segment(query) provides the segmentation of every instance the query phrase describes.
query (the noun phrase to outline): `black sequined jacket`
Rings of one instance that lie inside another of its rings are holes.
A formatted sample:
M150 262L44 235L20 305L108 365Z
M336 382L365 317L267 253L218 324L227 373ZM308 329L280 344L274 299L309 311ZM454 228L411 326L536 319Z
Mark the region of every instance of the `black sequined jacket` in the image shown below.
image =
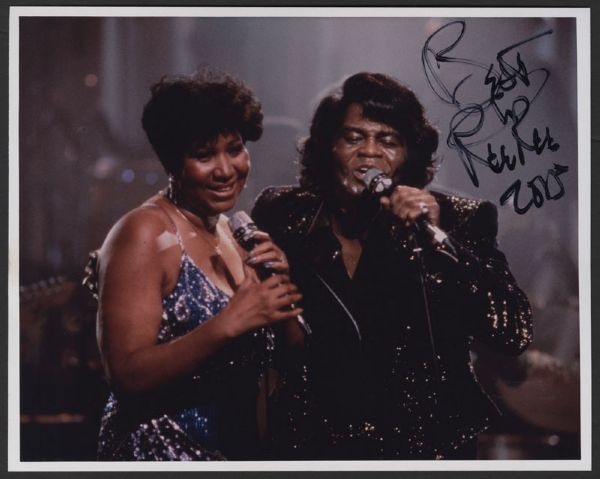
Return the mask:
M445 457L488 427L498 410L478 385L471 362L470 347L474 338L506 354L520 354L532 341L532 322L530 305L510 272L504 255L496 247L497 211L491 203L434 193L440 207L440 225L453 239L457 249L458 263L442 251L427 247L421 252L424 274L410 236L391 214L380 211L370 230L356 273L351 281L343 269L339 243L329 228L324 202L317 195L296 187L267 188L257 199L252 215L259 228L268 232L289 258L292 278L303 294L304 317L313 331L300 353L288 354L283 351L277 360L281 379L270 408L273 459L425 459Z

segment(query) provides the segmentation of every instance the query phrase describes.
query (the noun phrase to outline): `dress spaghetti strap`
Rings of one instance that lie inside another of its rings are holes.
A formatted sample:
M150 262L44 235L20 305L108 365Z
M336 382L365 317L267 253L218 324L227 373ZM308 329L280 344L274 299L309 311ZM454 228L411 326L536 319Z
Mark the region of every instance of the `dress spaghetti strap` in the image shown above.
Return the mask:
M152 203L142 204L142 207L152 207L160 209L166 216L170 223L174 227L176 237L183 254L186 254L186 250L180 233L176 223L172 217L166 209L162 206L158 204Z

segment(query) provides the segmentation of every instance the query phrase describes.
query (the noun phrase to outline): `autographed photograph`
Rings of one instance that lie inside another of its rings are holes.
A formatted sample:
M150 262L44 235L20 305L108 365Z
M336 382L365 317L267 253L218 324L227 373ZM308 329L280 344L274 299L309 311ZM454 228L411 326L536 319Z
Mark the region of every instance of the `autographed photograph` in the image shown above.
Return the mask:
M528 470L591 469L591 344L589 295L590 61L590 9L215 8L11 7L10 20L9 470L157 470L157 461L188 461L186 470Z

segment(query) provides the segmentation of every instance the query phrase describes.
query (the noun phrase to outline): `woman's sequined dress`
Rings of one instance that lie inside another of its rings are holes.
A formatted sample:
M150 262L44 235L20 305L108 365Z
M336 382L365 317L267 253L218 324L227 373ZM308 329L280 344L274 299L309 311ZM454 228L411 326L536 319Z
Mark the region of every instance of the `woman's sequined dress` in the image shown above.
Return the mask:
M102 415L98 449L98 460L197 460L254 459L258 453L258 438L256 412L259 377L267 359L267 348L270 332L259 330L239 338L210 359L192 376L173 383L152 394L144 394L137 397L121 396L111 393ZM212 283L187 254L177 233L183 253L176 287L163 301L163 312L157 343L168 342L189 332L216 314L228 304L229 297ZM95 269L96 256L92 254L87 270L88 277L84 282L94 293L95 283L91 278Z

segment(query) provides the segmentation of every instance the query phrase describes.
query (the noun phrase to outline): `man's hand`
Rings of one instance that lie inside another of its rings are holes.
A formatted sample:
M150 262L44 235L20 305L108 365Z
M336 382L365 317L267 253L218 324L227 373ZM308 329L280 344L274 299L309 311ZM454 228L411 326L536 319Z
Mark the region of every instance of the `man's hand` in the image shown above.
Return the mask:
M382 197L380 201L382 205L396 216L402 220L406 227L410 227L421 215L425 214L432 225L439 226L439 206L436 200L428 191L403 185L395 186L390 197Z

